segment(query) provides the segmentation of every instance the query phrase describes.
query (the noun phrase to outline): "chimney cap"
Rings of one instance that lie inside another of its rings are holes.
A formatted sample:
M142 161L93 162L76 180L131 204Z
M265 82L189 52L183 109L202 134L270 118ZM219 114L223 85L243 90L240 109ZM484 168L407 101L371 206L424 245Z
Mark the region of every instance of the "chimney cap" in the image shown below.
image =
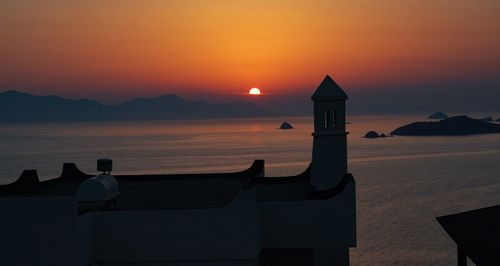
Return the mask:
M347 95L335 81L328 75L323 79L323 80L311 98L313 101L330 100L344 100L349 99Z
M108 173L112 171L112 161L113 160L109 159L102 158L97 160L97 171L104 172L108 172Z

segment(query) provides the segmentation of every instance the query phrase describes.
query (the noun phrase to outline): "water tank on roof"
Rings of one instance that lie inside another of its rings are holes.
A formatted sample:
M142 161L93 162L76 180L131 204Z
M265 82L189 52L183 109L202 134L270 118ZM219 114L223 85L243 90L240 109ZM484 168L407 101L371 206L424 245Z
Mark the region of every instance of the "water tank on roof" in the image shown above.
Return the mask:
M108 159L98 159L97 162L97 170L104 172L96 176L88 179L81 183L78 188L76 194L77 198L79 202L103 202L111 200L117 197L119 193L118 184L117 180L113 177L110 173L112 169L112 160Z
M119 193L118 187L118 183L114 177L110 175L101 174L94 177L88 179L81 183L78 188L76 194L79 201L108 201L116 197Z

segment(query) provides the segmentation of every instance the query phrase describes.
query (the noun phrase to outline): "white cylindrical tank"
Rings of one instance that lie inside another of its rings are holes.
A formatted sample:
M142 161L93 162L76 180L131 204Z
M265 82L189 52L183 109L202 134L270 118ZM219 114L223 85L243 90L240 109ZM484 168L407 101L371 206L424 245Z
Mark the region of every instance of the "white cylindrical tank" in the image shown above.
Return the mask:
M118 183L114 177L110 175L105 174L101 174L86 180L80 184L77 190L76 195L79 202L86 201L106 201L110 200L114 198L119 194Z

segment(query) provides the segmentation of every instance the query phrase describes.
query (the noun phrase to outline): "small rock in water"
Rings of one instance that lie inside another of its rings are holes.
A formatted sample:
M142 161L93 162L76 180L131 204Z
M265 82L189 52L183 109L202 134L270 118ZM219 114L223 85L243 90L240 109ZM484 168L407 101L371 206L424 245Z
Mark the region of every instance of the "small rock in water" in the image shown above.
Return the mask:
M280 129L293 129L293 127L290 123L286 122L283 122L280 127Z
M386 137L388 136L383 133L381 133L379 137Z
M381 136L376 132L374 131L370 131L366 133L364 137L367 138L373 139L371 138L377 138Z

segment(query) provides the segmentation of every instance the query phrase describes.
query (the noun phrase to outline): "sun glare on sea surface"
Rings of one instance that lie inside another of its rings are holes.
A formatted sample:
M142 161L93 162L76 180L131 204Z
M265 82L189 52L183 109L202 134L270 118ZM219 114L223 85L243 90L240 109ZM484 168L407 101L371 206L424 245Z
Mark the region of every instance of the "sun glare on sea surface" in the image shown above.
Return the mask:
M261 93L260 89L258 88L251 88L249 92L249 95L260 95Z

